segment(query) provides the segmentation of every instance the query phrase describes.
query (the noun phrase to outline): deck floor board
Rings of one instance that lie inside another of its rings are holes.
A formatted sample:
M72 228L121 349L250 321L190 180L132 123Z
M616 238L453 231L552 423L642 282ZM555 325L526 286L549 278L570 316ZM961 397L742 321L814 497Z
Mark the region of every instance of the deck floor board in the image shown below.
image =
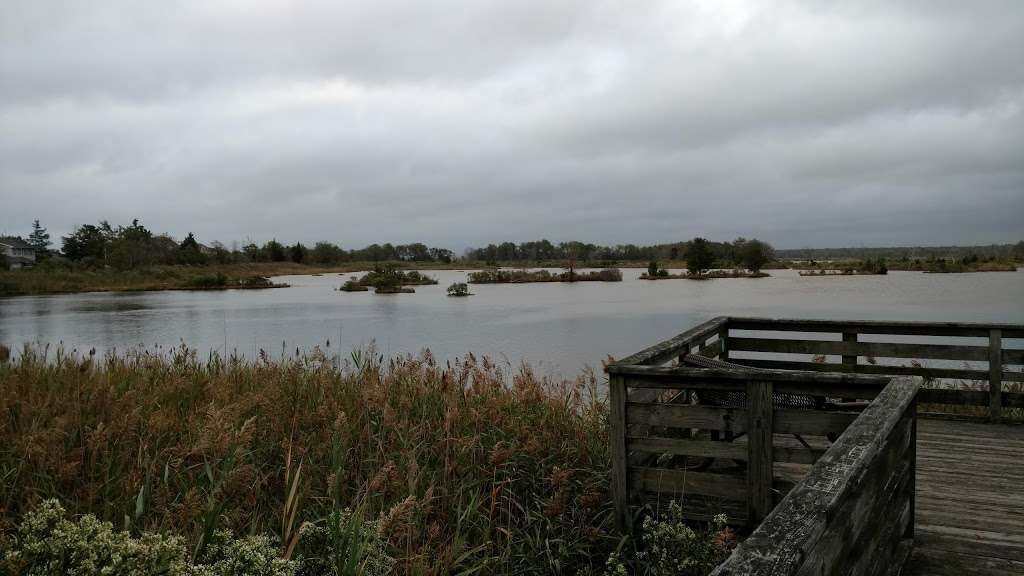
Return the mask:
M1024 574L1024 499L1020 496L1024 481L1024 426L998 425L946 420L920 419L918 423L917 500L914 550L903 574L910 576L941 576L959 574L980 576Z

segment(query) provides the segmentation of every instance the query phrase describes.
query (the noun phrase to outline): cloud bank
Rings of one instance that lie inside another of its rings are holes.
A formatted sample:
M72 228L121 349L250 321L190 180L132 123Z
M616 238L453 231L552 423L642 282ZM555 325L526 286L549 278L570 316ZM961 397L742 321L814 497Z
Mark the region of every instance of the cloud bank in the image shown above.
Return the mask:
M191 230L202 240L331 240L352 248L375 242L423 242L455 248L503 240L574 239L610 244L667 242L699 235L725 240L739 235L763 237L780 247L1010 242L1024 237L1024 8L1020 1L866 1L842 3L725 1L667 2L443 0L429 3L388 1L65 2L7 0L0 23L0 231L24 233L35 217L59 235L78 223L140 219L150 228L180 236Z

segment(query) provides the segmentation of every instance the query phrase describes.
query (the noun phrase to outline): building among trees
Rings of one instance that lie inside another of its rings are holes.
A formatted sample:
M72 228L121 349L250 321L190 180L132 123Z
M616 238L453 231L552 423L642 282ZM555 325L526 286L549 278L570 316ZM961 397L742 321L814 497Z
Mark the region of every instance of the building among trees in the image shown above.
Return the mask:
M12 269L24 268L33 266L36 262L36 253L34 247L20 237L0 237L0 253L4 256L3 261L5 261L7 268Z

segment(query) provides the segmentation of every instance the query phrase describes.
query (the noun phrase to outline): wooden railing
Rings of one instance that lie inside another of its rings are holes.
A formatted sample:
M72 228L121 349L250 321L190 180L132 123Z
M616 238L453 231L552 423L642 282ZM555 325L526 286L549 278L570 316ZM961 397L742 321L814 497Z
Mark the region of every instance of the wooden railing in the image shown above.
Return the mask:
M774 475L774 463L812 464L826 451L829 436L838 437L859 415L853 412L808 408L774 407L772 399L783 395L811 398L842 396L871 399L878 395L889 380L881 377L768 370L756 371L695 369L672 367L609 365L610 380L613 478L618 517L622 526L629 528L634 508L685 500L684 514L687 518L701 520L725 511L733 525L756 525L794 484L794 479ZM740 394L744 400L742 408L694 403L694 399L710 392ZM714 459L727 466L697 472L687 465L695 460ZM795 438L789 445L776 445L776 434ZM733 460L746 463L732 467Z
M916 427L915 398L918 388L917 378L895 378L821 458L807 475L742 544L713 572L713 576L740 575L788 576L799 574L829 574L841 567L841 573L863 575L887 574L904 563L912 546L914 519Z
M914 375L926 378L986 382L988 390L943 389L924 387L918 402L925 404L987 406L991 420L999 422L1005 408L1024 408L1024 393L1003 392L1002 382L1024 382L1024 349L1003 347L1006 339L1024 339L1024 326L1000 324L807 320L745 318L717 318L723 334L722 357L747 366L786 369L868 374ZM963 344L906 342L923 337L947 340L983 339L983 344ZM920 361L941 360L944 366L926 366ZM963 367L971 363L985 363L984 369ZM762 356L769 352L774 358L750 358L752 352ZM792 339L785 334L795 332L801 335ZM883 337L887 341L867 341Z
M839 565L856 574L874 574L903 557L913 533L917 403L986 407L992 420L999 420L1007 408L1024 408L1024 394L1002 390L1002 381L1023 381L1024 349L1004 347L1007 339L1024 339L1024 326L937 323L797 320L719 317L608 366L611 408L612 476L617 519L622 529L631 530L635 513L654 512L674 499L682 503L685 517L699 521L724 512L732 524L757 528L716 574L770 574L827 573ZM709 371L665 364L695 354L741 365ZM921 379L981 380L989 389L921 388ZM854 400L870 401L861 413L853 411ZM814 399L793 407L792 398ZM942 360L940 366L917 361ZM986 363L984 370L966 363Z

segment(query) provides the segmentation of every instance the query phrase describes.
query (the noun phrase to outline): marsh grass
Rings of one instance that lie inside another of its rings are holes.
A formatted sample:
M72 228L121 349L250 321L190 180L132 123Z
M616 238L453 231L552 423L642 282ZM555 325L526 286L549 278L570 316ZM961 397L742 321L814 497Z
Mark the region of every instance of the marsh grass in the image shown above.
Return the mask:
M178 535L198 558L223 529L239 534L270 534L281 546L281 557L308 552L314 539L302 542L303 526L319 527L319 537L347 547L342 510L378 526L397 574L570 574L598 572L618 541L612 532L606 404L594 395L595 379L592 373L565 383L538 378L525 366L515 370L470 355L459 362L440 364L429 354L386 359L371 350L353 353L345 362L319 351L271 360L265 352L256 360L213 355L203 360L186 347L160 356L141 351L102 357L29 347L0 358L0 528L11 530L19 518L46 499L55 497L74 515L90 513L132 533L157 532Z

